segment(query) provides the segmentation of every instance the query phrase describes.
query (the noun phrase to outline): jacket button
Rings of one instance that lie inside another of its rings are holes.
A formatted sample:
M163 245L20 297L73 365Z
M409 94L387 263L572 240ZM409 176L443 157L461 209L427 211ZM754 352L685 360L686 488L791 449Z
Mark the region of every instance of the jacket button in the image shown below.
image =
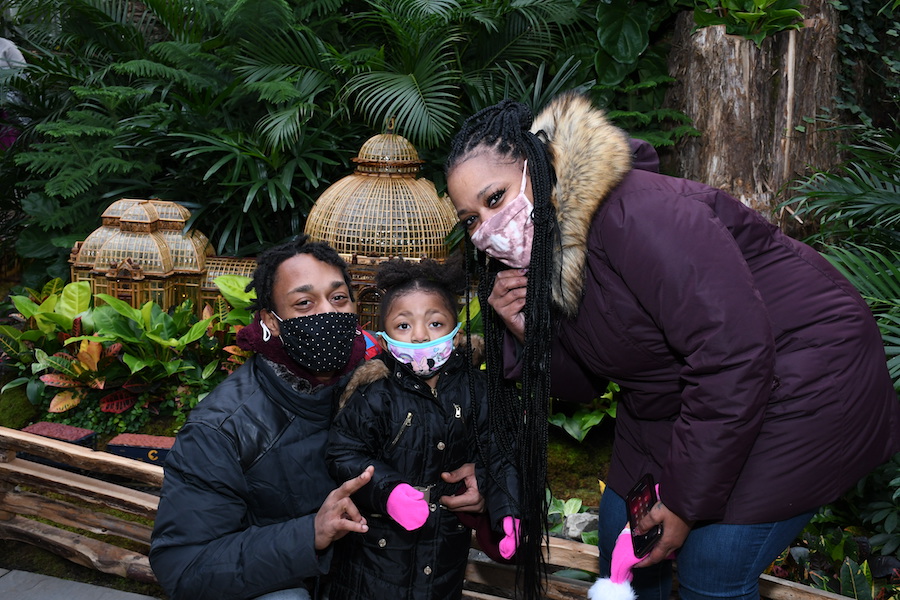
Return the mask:
M438 442L436 447L437 447L438 450L444 450L446 446L445 447L445 443L441 441L442 442Z
M429 566L425 566L427 567L424 567L423 571L425 575L430 575L432 572L432 568Z
M386 539L382 538L380 540L379 538L378 545L381 549L382 548L386 547L387 544Z
M436 511L437 507L437 505L433 503L429 504L429 510L432 512Z

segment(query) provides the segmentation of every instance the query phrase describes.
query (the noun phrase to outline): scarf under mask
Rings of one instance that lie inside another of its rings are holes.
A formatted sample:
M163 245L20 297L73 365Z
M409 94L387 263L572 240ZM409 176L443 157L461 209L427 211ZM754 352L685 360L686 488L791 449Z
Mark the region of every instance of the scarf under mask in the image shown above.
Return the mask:
M454 338L461 326L459 322L454 329L446 335L431 341L423 343L411 343L394 340L384 332L376 332L379 336L383 338L387 344L389 352L399 361L408 365L417 376L427 379L436 374L451 356L454 349Z

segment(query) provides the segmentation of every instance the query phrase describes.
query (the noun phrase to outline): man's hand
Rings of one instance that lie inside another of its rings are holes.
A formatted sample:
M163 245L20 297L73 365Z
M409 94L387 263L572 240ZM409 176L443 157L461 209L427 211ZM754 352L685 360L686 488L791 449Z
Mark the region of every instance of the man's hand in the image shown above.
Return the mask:
M519 342L524 344L525 323L524 310L527 287L526 269L511 269L498 272L491 293L488 298L488 303L501 318L510 332L517 338Z
M315 547L317 551L324 550L334 542L350 532L364 533L369 530L366 521L350 498L351 495L360 489L371 480L374 472L374 466L370 466L358 476L345 482L341 486L329 493L316 515L315 520Z
M474 463L466 463L454 471L442 473L442 480L451 483L457 483L463 481L466 489L464 493L459 495L445 496L440 497L440 503L448 509L453 511L472 512L483 512L485 507L484 499L479 492L475 471Z
M672 559L674 552L682 546L692 527L693 523L684 520L666 507L660 500L651 509L638 524L641 531L647 531L653 528L657 523L662 523L663 529L663 534L651 551L642 561L636 564L634 568L646 567L667 559Z

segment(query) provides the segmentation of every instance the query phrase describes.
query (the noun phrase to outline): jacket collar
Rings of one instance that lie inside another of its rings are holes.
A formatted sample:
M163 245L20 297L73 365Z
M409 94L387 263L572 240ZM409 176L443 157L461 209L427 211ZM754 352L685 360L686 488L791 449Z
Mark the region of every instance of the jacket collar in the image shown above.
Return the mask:
M259 374L257 378L267 397L293 417L298 416L311 422L329 423L333 412L333 402L342 383L349 379L349 375L344 377L340 382L314 386L307 380L296 375L282 365L260 355L256 355L251 358Z
M557 211L561 245L554 255L554 270L560 274L551 284L554 304L568 317L576 316L582 297L588 233L594 216L610 192L621 182L632 166L631 148L625 132L611 124L602 111L594 107L587 97L571 92L557 97L540 112L535 119L531 131L546 143L557 178L552 194L552 201Z

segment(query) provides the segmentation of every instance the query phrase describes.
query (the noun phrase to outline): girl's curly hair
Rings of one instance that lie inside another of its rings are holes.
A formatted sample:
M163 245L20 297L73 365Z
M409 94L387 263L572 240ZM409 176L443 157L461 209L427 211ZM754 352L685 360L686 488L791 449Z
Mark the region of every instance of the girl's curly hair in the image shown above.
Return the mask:
M424 291L438 294L442 297L451 313L455 315L459 311L458 299L466 290L466 272L457 254L443 263L430 259L423 259L417 262L400 259L392 259L381 264L376 272L375 279L376 286L384 290L380 305L381 327L384 328L384 319L396 299L413 291Z

